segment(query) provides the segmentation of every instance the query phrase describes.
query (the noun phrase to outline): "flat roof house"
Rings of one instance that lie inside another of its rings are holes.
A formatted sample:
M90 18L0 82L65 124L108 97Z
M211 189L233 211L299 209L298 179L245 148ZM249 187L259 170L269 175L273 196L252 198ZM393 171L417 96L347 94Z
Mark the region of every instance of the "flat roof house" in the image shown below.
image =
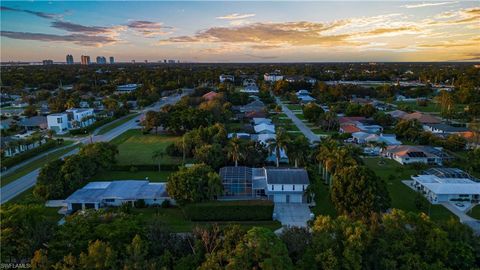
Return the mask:
M445 173L443 172L431 174L427 171L423 174L411 177L413 181L412 185L417 191L422 193L432 204L437 204L445 202L465 201L473 203L478 203L480 199L480 183L477 181L460 173ZM450 171L455 170L454 168L444 168L445 170Z
M257 134L275 134L275 127L273 124L269 124L261 123L263 124L256 125L255 124L254 129Z
M97 209L110 206L120 206L123 204L128 203L132 204L139 200L144 200L146 205L159 205L165 200L172 200L168 195L166 191L166 183L150 183L149 181L135 180L124 180L122 181L96 182L91 182L82 188L76 191L65 200L69 212L73 212L84 209Z
M132 92L136 90L137 90L137 88L142 86L142 84L127 84L123 85L118 85L116 89L116 93L119 94L123 94Z
M52 130L57 134L63 134L69 131L69 122L67 113L55 113L47 116L47 121L48 129Z
M219 173L224 187L224 199L229 198L245 199L258 198L266 198L277 203L307 203L305 192L309 184L308 174L305 169L297 168L253 168L242 166L235 167L230 166L221 168Z

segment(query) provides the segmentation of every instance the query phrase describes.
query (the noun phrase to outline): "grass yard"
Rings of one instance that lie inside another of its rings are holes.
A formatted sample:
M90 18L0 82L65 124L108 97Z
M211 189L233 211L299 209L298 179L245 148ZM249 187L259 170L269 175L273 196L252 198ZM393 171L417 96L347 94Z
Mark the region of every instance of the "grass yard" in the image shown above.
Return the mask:
M423 112L440 112L441 108L440 107L437 103L431 102L428 103L427 106L420 106L415 102L408 102L396 101L392 103L398 106L403 105L404 105L408 106L414 110L420 111ZM465 105L461 104L455 104L454 108L456 112L462 112L464 109Z
M29 173L34 170L39 168L49 162L60 158L60 157L76 148L80 145L73 145L64 149L58 150L51 153L39 159L33 161L17 169L11 173L6 176L2 176L1 179L0 185L3 186Z
M286 105L288 109L293 110L302 110L302 106L298 104L289 104L287 105Z
M469 216L474 218L480 220L480 205L478 205L474 207L469 211L467 213Z
M193 222L187 219L181 208L177 207L173 207L171 208L154 208L136 209L132 209L132 213L137 213L142 220L142 218L146 221L150 220L152 217L156 216L160 217L167 227L174 232L191 232L194 227L199 226L207 226L217 224L220 226L226 226L232 224L238 224L243 228L248 229L255 226L264 227L272 230L273 231L281 227L281 224L277 221L266 221L244 222L233 221L231 222Z
M152 182L166 182L168 177L173 171L160 171L162 172L154 171L137 171L133 172L127 171L105 171L98 174L91 178L94 181L98 181L121 180L145 180L148 176L148 180Z
M134 113L136 114L129 115L110 123L109 123L102 127L101 128L98 133L98 135L101 135L106 133L123 124L138 116L138 113Z
M162 150L164 151L168 145L173 143L181 137L177 136L146 134L147 135L142 134L141 130L132 129L127 131L113 140L113 142L118 145L119 154L118 158L119 164L124 165L151 164L156 164L157 162L152 159L152 156L155 151ZM180 157L172 157L165 154L161 161L162 164L180 164L182 161Z
M302 114L304 113L299 113L301 114L295 114L295 116L301 120L306 120L304 115Z
M386 181L388 191L389 191L391 199L392 207L395 208L407 211L415 212L419 212L414 203L416 192L405 185L401 181L410 179L411 175L418 173L417 171L389 159L382 159L385 163L381 165L379 162L382 158L364 158L363 160L366 166L373 170L377 175ZM445 220L455 216L441 205L431 205L430 216L433 220Z

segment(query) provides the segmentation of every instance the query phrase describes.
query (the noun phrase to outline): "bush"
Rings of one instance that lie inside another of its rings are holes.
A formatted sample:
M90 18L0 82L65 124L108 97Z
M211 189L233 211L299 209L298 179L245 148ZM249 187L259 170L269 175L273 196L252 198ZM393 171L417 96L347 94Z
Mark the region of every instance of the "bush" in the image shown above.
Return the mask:
M210 202L185 205L184 210L187 216L193 221L249 221L272 220L272 217L274 206L271 201L240 201L222 202L217 201L213 202Z
M35 148L15 156L7 158L2 158L2 167L4 167L8 168L19 163L24 161L32 157L33 157L42 152L49 150L57 145L57 142L54 140L50 140L45 143Z
M164 208L168 208L172 205L171 204L170 200L166 199L161 203L161 207Z
M142 199L138 199L140 200L135 201L135 203L134 203L136 208L146 208L146 204L144 200Z

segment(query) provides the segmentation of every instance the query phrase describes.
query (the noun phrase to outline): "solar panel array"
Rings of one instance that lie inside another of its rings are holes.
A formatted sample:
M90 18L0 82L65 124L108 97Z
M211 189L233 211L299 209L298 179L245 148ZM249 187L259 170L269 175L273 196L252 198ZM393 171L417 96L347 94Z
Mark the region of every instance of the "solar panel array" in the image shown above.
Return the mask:
M434 175L440 178L465 178L470 179L475 181L479 181L476 178L458 168L432 168L425 170L424 173L430 175Z
M409 152L406 154L410 157L416 158L419 157L426 157L425 153L423 152Z

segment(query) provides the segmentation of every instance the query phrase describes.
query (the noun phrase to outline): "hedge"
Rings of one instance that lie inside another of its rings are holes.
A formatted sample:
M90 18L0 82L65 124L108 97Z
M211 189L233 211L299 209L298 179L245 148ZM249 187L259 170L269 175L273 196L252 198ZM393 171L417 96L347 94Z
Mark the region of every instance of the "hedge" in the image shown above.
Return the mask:
M254 201L219 201L202 203L188 204L183 208L187 217L194 221L251 221L272 220L272 217L274 206L271 201Z
M80 135L85 134L94 130L99 127L111 122L117 118L114 117L110 117L97 121L90 125L89 126L77 129L73 129L69 131L71 135Z
M33 157L42 152L49 150L57 145L57 141L53 140L50 140L45 143L37 147L20 154L10 157L3 159L2 160L2 167L4 167L8 168L19 163L24 161L32 157Z
M131 171L131 170L133 166L136 170L143 171L158 171L158 164L142 164L122 165L116 164L111 167L111 170L118 171ZM180 165L176 164L161 164L161 170L172 171L176 171L178 170Z

